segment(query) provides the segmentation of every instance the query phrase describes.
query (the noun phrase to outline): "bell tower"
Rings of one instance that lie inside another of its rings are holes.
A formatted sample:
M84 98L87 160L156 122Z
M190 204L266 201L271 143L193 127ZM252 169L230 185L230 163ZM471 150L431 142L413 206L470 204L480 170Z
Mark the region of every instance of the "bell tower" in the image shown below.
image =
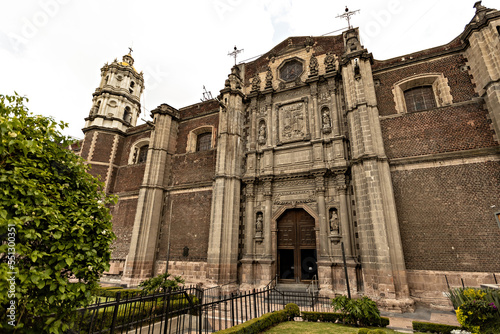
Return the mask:
M130 49L129 53L123 56L122 61L115 60L110 64L106 63L101 69L101 80L99 86L93 94L92 106L86 121L83 131L86 132L92 128L112 128L124 131L128 128L135 126L140 113L140 96L144 89L144 80L142 71L139 73L133 66L134 60L131 55L132 49Z

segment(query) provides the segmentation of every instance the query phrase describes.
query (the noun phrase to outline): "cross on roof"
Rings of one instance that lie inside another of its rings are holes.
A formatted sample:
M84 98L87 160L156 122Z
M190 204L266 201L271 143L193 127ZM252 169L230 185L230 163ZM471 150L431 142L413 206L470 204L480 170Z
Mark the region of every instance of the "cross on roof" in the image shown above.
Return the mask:
M235 66L237 62L237 55L245 50L243 49L239 49L239 51L235 45L234 47L234 51L229 53L228 52L228 56L230 56L234 57L235 61Z
M349 10L346 5L344 14L338 15L335 17L339 18L343 18L347 19L348 24L348 28L351 29L352 27L350 23L350 17L355 14L359 12L360 12L360 10L350 11Z
M129 49L129 53L131 56L132 51L133 51L132 47L128 47Z

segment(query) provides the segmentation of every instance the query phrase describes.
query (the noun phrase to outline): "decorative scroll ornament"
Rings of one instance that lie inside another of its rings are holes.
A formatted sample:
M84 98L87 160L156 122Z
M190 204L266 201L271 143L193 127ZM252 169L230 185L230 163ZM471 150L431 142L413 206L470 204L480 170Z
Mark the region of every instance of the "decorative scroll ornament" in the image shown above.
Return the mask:
M324 63L326 68L326 72L330 72L335 70L335 57L333 53L332 52L328 52L325 58Z
M260 89L261 80L258 74L256 74L253 79L252 82L252 91L259 91Z
M313 54L310 60L310 62L309 66L310 72L309 77L317 76L319 71L319 64L315 54Z
M266 77L265 89L272 88L272 84L273 76L271 68L268 66L267 70Z

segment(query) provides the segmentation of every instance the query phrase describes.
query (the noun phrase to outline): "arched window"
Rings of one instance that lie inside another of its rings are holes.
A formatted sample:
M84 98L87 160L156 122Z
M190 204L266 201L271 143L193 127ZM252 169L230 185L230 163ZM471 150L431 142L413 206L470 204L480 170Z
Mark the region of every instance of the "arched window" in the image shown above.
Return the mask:
M197 151L206 151L211 149L211 140L212 134L210 133L202 133L197 136L196 152Z
M215 137L216 139L215 133L216 129L211 125L205 125L194 129L189 132L187 140L186 153L191 153L199 151L204 151L211 150L215 145Z
M135 86L135 82L133 81L131 81L130 84L129 89L129 91L132 95Z
M145 145L139 148L136 161L137 164L141 163L145 163L147 161L148 147L149 146Z
M396 111L401 114L405 113L431 109L433 108L451 105L453 100L448 83L448 79L441 73L423 73L406 78L395 83L393 87L393 91Z
M431 109L436 107L436 103L432 86L428 86L416 87L404 91L404 95L406 104L407 112L412 112L424 110Z
M132 115L131 110L129 106L126 106L124 111L124 115L123 118L126 123L130 123L132 118Z

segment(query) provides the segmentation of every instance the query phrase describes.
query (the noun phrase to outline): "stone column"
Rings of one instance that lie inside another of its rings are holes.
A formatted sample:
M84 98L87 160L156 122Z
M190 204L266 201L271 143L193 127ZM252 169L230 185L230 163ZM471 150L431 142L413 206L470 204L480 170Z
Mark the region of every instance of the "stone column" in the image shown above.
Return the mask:
M346 182L344 173L336 176L337 182L337 190L339 194L340 202L339 214L341 229L342 240L344 243L346 257L352 257L353 253L352 240L352 234L348 210L349 210L348 204L347 193L347 189Z
M252 257L254 253L254 243L253 239L255 234L255 220L254 203L255 199L254 194L254 180L245 180L246 186L246 214L245 235L245 239L244 256L248 258Z
M270 178L266 178L264 181L264 196L265 202L264 225L264 236L265 250L264 252L266 257L271 258L272 256L271 224L272 218L272 182Z
M178 111L167 104L163 104L152 112L154 118L155 128L151 135L144 177L139 193L138 204L133 228L130 248L124 270L122 282L130 286L135 286L141 281L152 276L154 266L159 229L161 224L164 188L171 172L171 157L175 151L176 141L171 138L176 135L177 127Z
M319 215L319 251L318 258L329 256L328 247L328 233L329 229L327 227L327 218L325 198L325 191L324 178L323 173L319 174L316 174L315 177L316 190Z
M240 194L243 158L242 134L243 122L243 99L244 95L241 90L242 85L239 67L234 66L225 84L225 88L221 92L221 107L219 113L219 133L217 143L217 155L212 202L208 249L207 256L207 273L208 279L217 284L229 283L237 280L238 252L238 236L240 216Z

